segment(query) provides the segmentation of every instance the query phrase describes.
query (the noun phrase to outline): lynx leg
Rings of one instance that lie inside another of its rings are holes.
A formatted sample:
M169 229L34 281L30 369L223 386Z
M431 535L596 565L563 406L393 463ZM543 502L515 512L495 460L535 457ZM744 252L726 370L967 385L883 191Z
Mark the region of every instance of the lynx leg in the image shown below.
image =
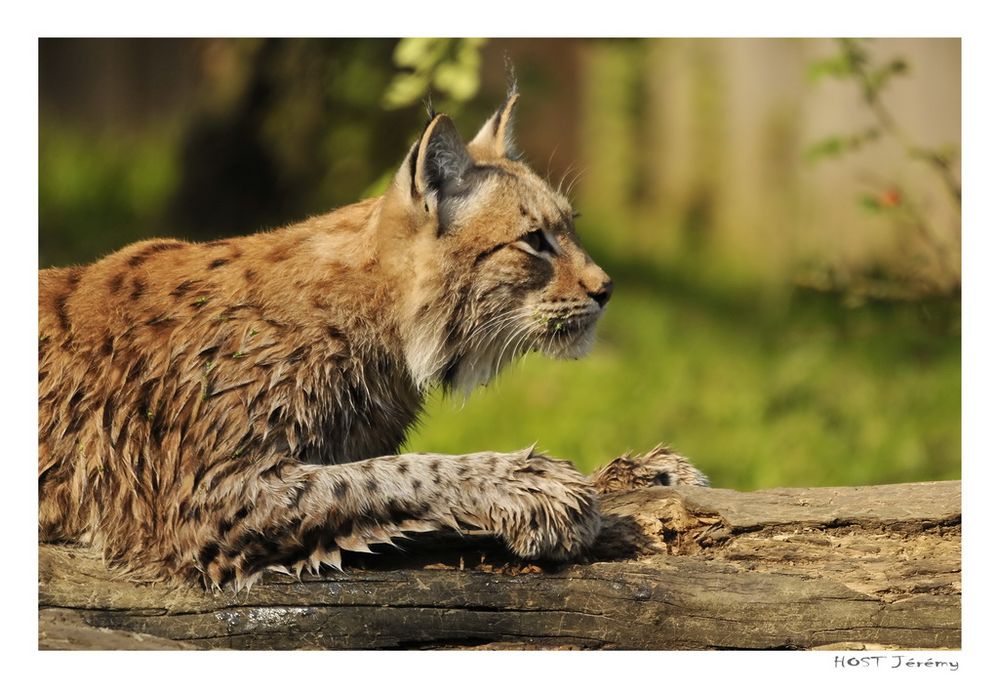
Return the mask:
M206 534L195 560L207 583L218 585L235 579L238 586L251 581L266 568L286 568L299 572L306 566L316 570L321 563L339 567L341 550L368 552L370 544L387 543L407 532L431 531L463 524L497 534L518 557L563 560L576 556L593 542L601 525L596 497L587 480L567 462L556 461L527 450L515 453L483 453L457 456L414 454L376 458L343 465L323 466L291 463L280 465L244 488L246 504L221 520L221 526L212 534Z

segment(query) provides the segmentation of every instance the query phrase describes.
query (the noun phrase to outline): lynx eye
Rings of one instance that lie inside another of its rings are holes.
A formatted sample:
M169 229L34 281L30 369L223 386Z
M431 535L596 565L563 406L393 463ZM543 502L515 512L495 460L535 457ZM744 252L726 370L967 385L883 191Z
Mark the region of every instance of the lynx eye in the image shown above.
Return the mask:
M545 253L552 254L557 253L542 229L536 229L522 236L519 241L534 253L540 254Z

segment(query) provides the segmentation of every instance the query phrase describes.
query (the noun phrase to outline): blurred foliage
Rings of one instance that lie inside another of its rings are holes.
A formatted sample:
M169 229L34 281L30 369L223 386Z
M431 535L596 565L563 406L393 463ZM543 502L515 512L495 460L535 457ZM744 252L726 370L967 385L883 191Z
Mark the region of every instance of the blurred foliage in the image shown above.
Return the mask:
M787 283L787 272L772 269L769 245L732 247L721 233L725 195L725 77L710 43L690 41L681 63L673 42L628 40L570 41L511 41L471 39L196 40L176 48L194 56L197 98L137 124L123 106L103 128L83 120L80 99L97 98L89 86L69 101L69 84L119 83L94 68L89 81L71 70L40 69L39 246L42 266L90 261L133 240L163 234L203 240L285 224L383 190L427 119L421 101L433 93L436 109L454 115L461 131L471 134L503 99L505 52L516 63L523 95L518 138L540 174L570 193L582 216L576 224L584 244L618 284L592 356L579 361L559 362L530 357L466 401L435 399L407 446L411 450L456 452L538 446L591 468L628 449L643 450L665 440L690 457L720 486L823 485L957 478L960 474L960 300L956 295L825 292L842 277L818 264L819 290ZM795 149L795 110L775 118L767 136L768 171L760 171L773 202L794 206L800 156L816 161L846 157L884 139L900 140L878 119L854 132ZM811 65L811 79L861 80L861 92L877 99L890 82L907 71L898 64L871 65L862 54L842 43L838 54ZM664 92L663 65L687 77L696 115L677 141L662 134ZM891 180L866 192L862 204L873 216L912 226L920 217L906 187ZM63 63L87 66L97 40L61 46ZM956 155L906 148L920 165L956 160ZM682 181L670 154L678 144L689 147ZM890 285L894 274L875 264L864 279ZM138 87L122 82L116 103L127 105ZM123 47L115 63L138 64ZM53 49L47 38L39 43L42 56ZM156 77L139 71L133 78L145 82Z
M874 265L826 280L821 287L844 292L852 302L871 294L907 299L932 294L955 295L960 293L960 224L942 231L934 227L916 198L899 179L879 180L872 190L860 194L857 200L859 207L866 212L882 216L908 240L901 243L906 255L892 265ZM848 80L855 84L876 125L852 134L827 137L811 145L806 152L806 159L811 163L859 151L869 144L887 136L900 145L910 159L928 167L928 172L940 180L959 211L961 203L961 190L957 175L958 148L953 144L933 149L916 144L901 128L884 102L884 92L894 78L911 73L909 61L901 57L894 57L882 63L875 63L864 39L839 38L839 52L834 56L813 61L809 66L808 76L814 83L826 78ZM872 273L881 273L878 280L872 280Z
M433 87L458 102L468 101L477 94L480 84L479 74L481 63L480 49L486 41L480 38L404 38L399 41L393 55L395 65L408 70L395 76L385 92L382 101L385 107L391 109L408 106L425 98Z
M872 127L861 132L849 135L827 137L816 142L808 148L805 155L808 162L814 163L826 158L833 158L851 152L860 150L865 145L876 141L880 138L882 133L880 129Z
M39 140L39 204L42 228L63 227L73 230L59 234L58 241L46 241L44 230L40 234L40 259L43 265L62 265L90 259L112 250L125 243L147 237L148 228L145 224L149 218L163 213L178 182L179 172L173 151L176 135L166 130L145 136L102 136L94 138L72 127L50 125Z
M380 99L395 75L390 59L397 41L381 39L212 41L200 46L202 63L199 106L194 111L169 113L140 132L129 132L126 123L99 133L74 124L43 103L40 120L40 260L42 265L91 260L135 239L154 234L201 240L273 227L355 201L372 182L400 163L424 119L418 106L385 112ZM147 185L147 191L133 195L129 185Z

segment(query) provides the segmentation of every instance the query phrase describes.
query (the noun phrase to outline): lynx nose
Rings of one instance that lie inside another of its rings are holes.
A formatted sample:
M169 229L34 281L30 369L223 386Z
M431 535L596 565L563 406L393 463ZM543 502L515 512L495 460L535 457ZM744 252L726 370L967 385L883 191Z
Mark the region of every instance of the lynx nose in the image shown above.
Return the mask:
M604 282L601 285L596 291L588 292L589 296L596 301L601 308L604 307L609 300L613 291L613 282L609 279Z

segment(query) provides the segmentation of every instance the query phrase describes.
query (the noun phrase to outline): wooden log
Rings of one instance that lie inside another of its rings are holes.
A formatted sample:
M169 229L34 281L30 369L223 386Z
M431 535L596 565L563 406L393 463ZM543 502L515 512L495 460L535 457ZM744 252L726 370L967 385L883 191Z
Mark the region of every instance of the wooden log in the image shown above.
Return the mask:
M605 527L589 562L553 567L515 562L489 539L451 537L406 546L408 552L361 556L345 561L345 570L297 579L270 573L248 592L217 592L127 582L108 572L96 554L84 548L42 545L39 554L39 648L216 648L267 649L314 648L581 648L664 649L955 648L960 646L961 511L959 481L861 487L763 490L749 493L689 486L640 488L604 496Z

